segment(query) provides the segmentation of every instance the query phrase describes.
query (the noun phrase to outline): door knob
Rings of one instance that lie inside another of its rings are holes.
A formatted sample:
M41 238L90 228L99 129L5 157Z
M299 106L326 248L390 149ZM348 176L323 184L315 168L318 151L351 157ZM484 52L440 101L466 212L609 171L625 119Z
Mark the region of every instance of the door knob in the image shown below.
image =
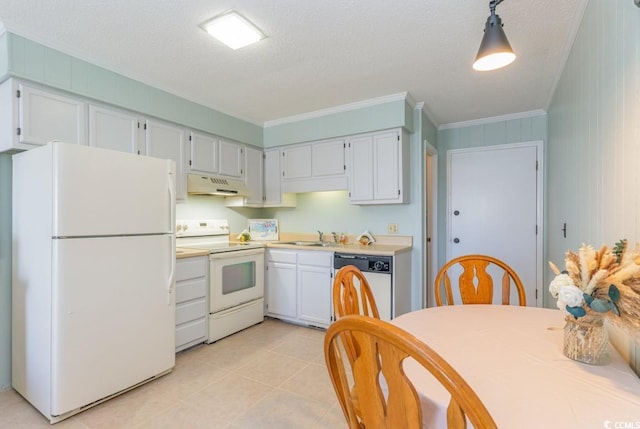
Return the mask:
M460 240L459 238L455 238L454 237L453 242L457 244L458 242L459 244Z

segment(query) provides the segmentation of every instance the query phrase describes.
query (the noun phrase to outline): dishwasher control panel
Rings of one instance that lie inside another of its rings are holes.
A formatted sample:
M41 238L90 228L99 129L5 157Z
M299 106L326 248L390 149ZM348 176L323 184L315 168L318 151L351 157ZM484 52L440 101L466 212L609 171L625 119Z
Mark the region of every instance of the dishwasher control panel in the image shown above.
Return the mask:
M374 272L390 274L392 273L392 266L393 256L366 255L356 254L334 253L334 269L338 269L348 265L353 265L364 272Z

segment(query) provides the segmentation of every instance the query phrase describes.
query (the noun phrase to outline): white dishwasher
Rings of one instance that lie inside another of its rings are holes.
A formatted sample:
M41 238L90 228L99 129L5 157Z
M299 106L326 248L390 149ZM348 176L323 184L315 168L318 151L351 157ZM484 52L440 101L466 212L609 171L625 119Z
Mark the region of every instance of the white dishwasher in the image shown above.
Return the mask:
M368 255L339 253L334 253L334 272L347 265L354 265L361 271L369 284L373 294L379 313L381 319L388 321L394 316L392 312L393 304L392 276L393 256Z

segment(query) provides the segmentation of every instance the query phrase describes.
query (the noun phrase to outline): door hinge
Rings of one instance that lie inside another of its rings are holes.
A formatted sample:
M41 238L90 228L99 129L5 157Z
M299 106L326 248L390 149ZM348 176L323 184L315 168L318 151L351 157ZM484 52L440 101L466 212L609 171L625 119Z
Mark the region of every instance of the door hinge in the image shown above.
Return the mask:
M402 195L401 194L401 192L399 189L398 191L398 196Z
M21 129L19 126L17 129L17 135L20 136L21 134Z
M537 172L538 170L538 162L536 159L535 168Z
M538 291L536 288L535 293L536 302L538 299Z
M19 98L21 97L21 92L22 91L18 90L16 92L16 97Z
M148 129L147 128L147 124L145 122L144 126L144 130Z
M283 178L285 176L285 172L283 170L282 174Z
M536 224L535 229L535 235L539 234L538 233L538 227Z
M346 171L346 165L343 165L343 170Z
M192 160L189 160L189 166L192 166Z
M192 141L192 135L189 135L189 141Z
M137 128L140 129L140 122L137 122Z
M398 134L397 136L397 140L399 143L400 139L400 137Z
M141 151L139 150L137 150L137 154L140 155L141 153Z
M346 148L346 143L343 143L343 148Z

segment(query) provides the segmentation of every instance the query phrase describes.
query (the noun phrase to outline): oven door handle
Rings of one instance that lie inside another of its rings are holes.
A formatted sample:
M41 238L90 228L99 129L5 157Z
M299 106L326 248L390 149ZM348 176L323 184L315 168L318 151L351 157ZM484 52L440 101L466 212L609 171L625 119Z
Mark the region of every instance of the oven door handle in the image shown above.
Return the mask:
M256 248L252 249L240 250L236 250L225 252L213 253L209 255L210 260L229 259L247 256L253 255L264 254L264 248Z

